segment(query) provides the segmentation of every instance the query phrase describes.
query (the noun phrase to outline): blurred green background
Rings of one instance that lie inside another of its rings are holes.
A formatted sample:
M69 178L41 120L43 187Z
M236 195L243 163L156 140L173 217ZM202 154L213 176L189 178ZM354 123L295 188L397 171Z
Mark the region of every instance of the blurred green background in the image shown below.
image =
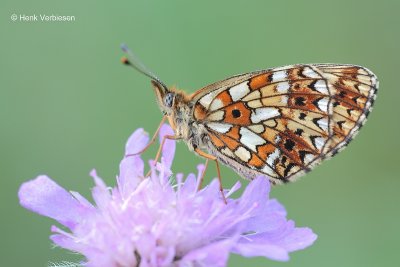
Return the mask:
M161 118L148 78L120 64L120 43L126 42L145 63L167 83L192 92L212 82L240 73L287 64L324 62L351 63L366 66L375 72L380 80L380 89L374 111L359 135L346 150L332 160L325 163L296 183L274 188L272 194L286 206L289 218L294 219L299 226L310 226L320 237L310 249L291 254L289 263L274 262L261 258L246 259L236 256L230 257L229 266L394 266L398 259L400 236L399 226L400 178L398 171L399 131L399 92L398 85L400 1L212 1L118 1L103 3L92 0L53 1L3 0L0 5L0 146L1 266L47 266L49 262L80 259L77 255L53 248L48 238L53 221L23 209L18 205L17 191L21 183L40 174L48 174L65 188L81 192L88 196L92 181L87 174L94 166L109 185L113 185L127 137L138 127L144 127L150 134L154 132ZM76 22L13 22L9 17L13 14L40 14L75 15ZM189 173L202 160L189 152L182 142L178 147L174 170ZM240 178L225 166L222 171L226 188ZM156 152L153 148L144 155L148 159ZM215 168L211 167L207 177L215 176Z

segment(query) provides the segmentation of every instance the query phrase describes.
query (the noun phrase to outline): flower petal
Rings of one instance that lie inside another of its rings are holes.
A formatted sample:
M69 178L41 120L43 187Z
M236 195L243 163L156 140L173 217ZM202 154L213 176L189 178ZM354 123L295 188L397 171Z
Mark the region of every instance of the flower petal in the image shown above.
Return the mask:
M280 215L284 217L286 217L287 213L285 207L275 199L270 199L267 204L267 208L269 212L273 212Z
M52 218L56 220L67 227L72 228L80 221L83 215L87 216L88 214L83 214L86 212L90 213L90 209L83 205L68 192L48 177L48 176L42 175L35 179L22 184L18 192L20 203L23 207L42 215Z
M139 152L146 147L147 143L148 145L149 138L148 134L141 128L139 128L129 137L125 147L125 155L134 154L138 153Z
M240 199L240 206L245 208L253 206L256 202L256 204L260 204L265 203L268 199L270 188L270 184L269 179L264 176L259 176L256 178L247 186Z
M195 175L192 173L190 174L189 174L182 185L180 189L180 196L186 198L187 198L195 193L197 189L197 184Z
M93 198L97 205L100 209L105 209L107 206L111 197L110 193L106 185L102 179L98 176L96 171L94 168L90 173L95 182L95 186L92 189L92 194Z
M164 144L162 148L162 157L164 161L165 162L163 162L166 168L170 169L174 158L175 150L175 140L173 140L167 139ZM170 126L164 123L161 127L159 137L161 143L165 135L174 135L174 132Z
M76 241L71 238L61 234L53 234L55 235L51 235L50 238L53 242L55 244L62 248L77 252L78 252L81 247Z
M300 228L296 228L294 222L290 219L283 228L278 231L270 233L267 232L255 234L248 238L251 242L255 242L261 244L264 242L272 242L282 247L290 252L303 249L313 244L313 242L317 239L317 235L313 233L311 229L304 227Z
M178 266L212 266L221 267L226 266L230 251L236 240L233 238L229 239L226 239L222 241L215 242L197 249L191 251L183 257Z
M309 228L305 227L301 227L303 228L295 228L291 234L289 235L283 240L279 243L282 245L290 252L307 248L307 247L312 245L316 240L318 236Z
M288 260L288 253L294 251L303 249L313 244L317 237L309 228L295 228L293 221L288 221L284 226L273 232L256 233L242 237L236 245L234 249L234 252L242 255L248 257L264 256L272 259L284 261Z
M241 188L241 182L239 181L237 181L229 190L225 195L226 199L227 198L231 195L237 191Z
M288 250L287 252L284 248L272 244L264 243L261 244L257 243L237 243L232 250L232 252L240 255L246 257L257 257L261 256L266 257L273 260L281 261L285 261L289 260Z
M70 191L70 194L83 206L90 209L95 209L95 208L92 203L91 203L78 192L72 191Z
M138 184L142 180L139 178L144 176L144 163L140 156L141 155L132 155L140 151L148 144L149 138L147 133L142 129L137 129L129 138L126 145L125 154L126 155L122 160L120 164L120 171L119 175L117 179L118 187L120 194L125 198L129 196L130 192L134 191Z
M254 216L249 217L245 222L246 225L243 226L243 232L266 232L275 231L285 225L287 221L286 216L286 211L283 205L279 203L275 198L271 200L267 200L264 205L259 205L253 210L252 215Z

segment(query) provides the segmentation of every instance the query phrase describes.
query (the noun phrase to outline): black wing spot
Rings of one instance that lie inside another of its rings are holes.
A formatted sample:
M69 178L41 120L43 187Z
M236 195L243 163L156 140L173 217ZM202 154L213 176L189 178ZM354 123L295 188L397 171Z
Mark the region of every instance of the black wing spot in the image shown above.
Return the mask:
M284 172L284 176L286 177L291 169L295 166L297 165L293 163L289 163L285 169Z
M268 83L272 83L273 79L273 75L271 72L267 77L267 81Z
M299 153L300 158L303 164L304 164L304 161L306 154L310 153L309 152L302 150L300 150Z
M315 87L315 83L316 84L318 80L315 80L311 83L310 83L308 87L313 91L317 91Z
M299 136L301 136L304 131L305 130L299 128L297 129L296 130L294 133Z
M306 116L306 114L302 112L301 112L299 116L300 121L301 120L304 120Z
M303 97L296 97L295 100L295 105L300 106L305 106L305 105L304 101L307 100Z
M352 98L353 102L355 102L357 105L357 101L359 97L360 96L356 96Z
M312 120L315 125L319 128L321 128L321 127L318 122L320 120L324 118L322 117L320 118L315 118Z
M312 143L315 148L316 149L317 149L316 142L315 144L315 139L319 137L320 136L310 136L310 139Z
M350 117L351 115L351 111L353 111L353 109L349 109L351 108L347 109L347 113Z
M238 118L242 115L241 114L240 110L236 109L233 109L232 111L232 115L234 118Z
M339 97L344 98L345 97L347 93L345 91L341 91L339 94Z
M292 151L295 145L295 142L290 139L287 139L284 145L284 146L288 151Z
M345 121L338 121L337 123L340 129L343 130L343 123L347 122Z
M324 98L322 97L316 99L312 102L313 104L313 105L319 109L320 110L321 110L318 104L318 102L322 99Z

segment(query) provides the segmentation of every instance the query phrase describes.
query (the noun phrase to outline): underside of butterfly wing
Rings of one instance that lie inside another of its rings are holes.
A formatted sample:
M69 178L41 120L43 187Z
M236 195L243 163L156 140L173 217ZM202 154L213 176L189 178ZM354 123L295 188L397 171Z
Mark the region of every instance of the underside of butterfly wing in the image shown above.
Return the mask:
M209 151L247 178L251 179L260 174L266 174L275 183L287 182L293 180L326 158L331 156L347 145L361 127L370 111L376 95L377 83L376 76L368 70L362 67L351 65L315 64L311 65L298 65L283 67L236 76L209 86L192 96L192 100L194 104L193 117L197 123L202 124L207 129Z

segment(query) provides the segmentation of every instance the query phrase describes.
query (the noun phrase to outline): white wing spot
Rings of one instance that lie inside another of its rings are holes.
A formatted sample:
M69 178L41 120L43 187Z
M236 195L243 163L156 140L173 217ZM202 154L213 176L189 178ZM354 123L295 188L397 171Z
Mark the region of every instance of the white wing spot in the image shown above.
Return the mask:
M262 168L261 172L262 172L273 177L276 177L276 173L267 165L266 165Z
M199 100L200 104L201 104L207 109L208 109L211 103L214 98L214 94L213 93L209 93L204 96Z
M279 93L287 93L290 87L289 83L287 82L281 82L283 83L279 83L276 88Z
M262 138L256 134L244 127L241 127L240 132L241 137L240 140L241 143L251 149L252 151L257 152L256 146L261 145L266 143L266 141Z
M328 122L327 118L322 118L317 121L319 127L323 130L327 132L328 132Z
M239 100L250 92L250 90L247 81L232 87L229 89L229 93L233 101L235 101Z
M224 124L220 123L210 122L211 123L207 123L207 126L213 130L220 133L227 133L232 127L232 125L230 124Z
M210 108L210 111L213 111L223 107L223 103L220 99L216 98L212 101Z
M328 89L327 89L325 81L322 80L318 80L315 84L314 86L317 91L323 94L329 94Z
M281 104L284 105L288 105L288 99L289 99L287 95L283 95L281 98Z
M272 78L272 82L276 82L285 80L287 77L287 72L284 70L280 71L278 71L273 73Z
M234 153L243 161L246 162L248 162L251 156L251 154L248 150L243 147L238 147L235 151Z
M269 120L267 119L273 118L280 115L279 110L275 108L265 107L263 108L258 108L254 110L252 110L251 119L252 123L258 123L262 121Z
M276 159L280 156L280 151L279 149L275 149L275 151L268 156L267 159L267 164L272 167L275 166L275 163L274 163Z
M303 75L308 77L311 78L320 78L320 76L313 70L309 67L305 67L302 73L303 73Z
M321 149L325 143L325 139L321 137L318 137L314 139L315 145L318 150L322 150Z
M304 159L304 163L307 164L313 160L314 159L314 155L312 154L306 154Z
M327 98L324 98L320 99L317 103L318 107L321 111L328 112L328 107L329 99Z

